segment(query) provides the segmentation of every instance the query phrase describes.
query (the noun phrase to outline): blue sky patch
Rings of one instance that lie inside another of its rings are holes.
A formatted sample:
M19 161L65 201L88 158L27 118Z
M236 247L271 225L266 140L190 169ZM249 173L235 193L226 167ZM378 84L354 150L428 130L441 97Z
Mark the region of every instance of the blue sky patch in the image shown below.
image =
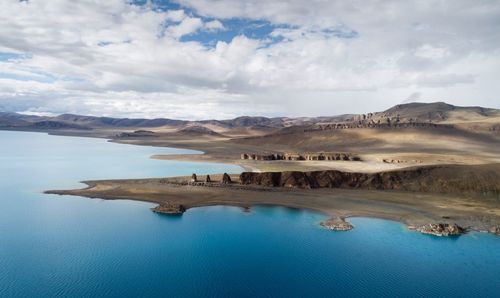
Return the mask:
M203 30L192 34L181 36L180 41L184 42L195 41L209 47L215 46L218 41L223 41L229 43L234 37L242 35L252 39L261 40L277 41L282 39L275 37L271 37L270 35L276 28L287 28L287 25L275 25L267 21L260 20L240 19L236 19L219 20L224 26L224 30L217 30L211 31Z
M2 62L6 61L6 62L18 60L22 60L30 58L31 56L27 54L23 54L8 52L0 52L0 62Z
M10 73L0 72L0 79L9 79L21 81L35 81L45 83L52 83L56 80L52 77L41 77L25 75L14 74Z
M276 25L264 20L241 18L221 19L217 19L203 16L198 14L192 9L170 1L162 0L153 0L149 2L145 0L131 0L130 4L140 6L149 5L153 5L153 9L164 11L169 10L177 10L182 9L188 16L200 18L204 22L208 22L216 20L220 21L224 25L224 30L200 30L194 33L182 36L180 39L181 42L198 42L208 47L214 47L218 41L223 41L229 43L235 36L243 35L248 38L269 41L269 44L281 41L282 37L275 37L269 36L274 29L279 28L291 28L285 24ZM166 27L180 24L172 21L165 21L159 31L158 38L163 37Z
M34 74L32 75L28 75L30 74L25 75L17 74L12 73L0 72L0 79L9 79L21 81L34 81L44 83L53 83L56 81L56 77L50 74L37 71L30 70L30 72Z
M224 30L199 30L193 33L185 35L180 38L180 42L198 42L207 47L215 47L218 41L229 43L234 37L242 35L252 39L261 40L263 48L285 40L282 36L270 34L276 29L291 29L296 28L286 24L274 24L268 21L260 19L238 18L222 19L218 19L202 16L192 9L167 0L130 0L131 5L146 6L159 11L176 10L182 9L188 16L200 18L204 23L216 20L220 21L224 25ZM308 32L315 33L320 33L329 38L355 38L359 36L358 32L343 25L340 25L332 28L312 30ZM166 20L159 29L158 38L163 38L166 29L170 26L177 25L180 23Z

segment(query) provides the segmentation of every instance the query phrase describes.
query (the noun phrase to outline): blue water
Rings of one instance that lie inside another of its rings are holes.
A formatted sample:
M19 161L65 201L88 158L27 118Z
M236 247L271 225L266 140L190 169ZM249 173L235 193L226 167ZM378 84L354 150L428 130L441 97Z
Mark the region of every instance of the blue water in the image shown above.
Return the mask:
M0 132L0 297L211 297L218 296L251 297L261 296L312 297L379 296L418 297L500 297L500 238L486 234L473 233L454 239L439 238L408 231L399 223L379 219L355 218L349 220L357 227L349 232L333 232L320 228L317 223L325 217L314 212L276 207L255 207L249 214L236 207L211 207L191 209L182 216L172 217L156 214L149 210L152 204L129 201L111 201L41 194L41 190L79 186L77 180L110 178L158 177L196 173L239 172L240 168L224 165L152 160L148 158L151 154L187 152L180 150L115 144L96 139L51 136L33 133Z

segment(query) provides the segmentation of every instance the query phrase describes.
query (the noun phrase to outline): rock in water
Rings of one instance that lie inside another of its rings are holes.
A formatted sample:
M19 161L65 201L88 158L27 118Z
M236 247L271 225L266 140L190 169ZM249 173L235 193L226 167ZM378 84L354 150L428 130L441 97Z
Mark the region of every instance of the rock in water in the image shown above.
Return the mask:
M224 173L222 177L222 184L230 184L232 182L230 176L226 173Z
M491 233L498 235L500 235L500 226L493 226L495 227L491 227L489 231Z
M427 234L438 236L457 236L465 233L465 229L461 227L456 224L440 223L429 223L431 224L424 225L417 228L415 229L418 231L422 233Z
M158 213L173 215L179 215L183 214L186 210L186 208L182 205L162 204L159 205L153 208L151 208L152 211Z
M348 222L340 218L331 218L320 223L320 225L330 230L339 231L347 231L353 229L353 226Z

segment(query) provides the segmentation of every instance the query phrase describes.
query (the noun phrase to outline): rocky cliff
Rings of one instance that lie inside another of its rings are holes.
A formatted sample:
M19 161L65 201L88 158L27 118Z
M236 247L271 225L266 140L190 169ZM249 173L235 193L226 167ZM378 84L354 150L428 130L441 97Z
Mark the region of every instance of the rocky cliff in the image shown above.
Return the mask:
M240 176L240 183L244 185L256 185L270 187L313 188L342 188L409 191L420 192L443 193L479 196L487 196L500 199L500 169L499 165L483 166L466 166L450 165L448 166L435 166L419 167L402 170L373 173L362 173L344 172L333 170L302 172L298 171L278 172L243 172Z

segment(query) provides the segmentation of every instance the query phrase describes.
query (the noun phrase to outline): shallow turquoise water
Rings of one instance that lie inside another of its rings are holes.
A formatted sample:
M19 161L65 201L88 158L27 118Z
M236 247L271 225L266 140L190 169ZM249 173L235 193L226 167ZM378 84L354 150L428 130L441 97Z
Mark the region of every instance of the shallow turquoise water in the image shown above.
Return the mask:
M151 154L185 152L181 150L112 144L98 139L49 136L44 134L11 132L0 132L0 297L178 297L249 296L342 297L346 296L451 297L500 297L500 238L485 234L473 233L454 239L439 238L408 231L399 223L379 219L357 218L350 219L356 228L349 232L331 232L318 227L323 215L307 211L276 207L255 207L249 214L236 207L210 207L193 209L178 217L161 216L150 211L151 204L128 201L109 201L40 194L44 189L76 187L81 179L157 177L196 173L239 172L240 168L223 165L150 160Z

